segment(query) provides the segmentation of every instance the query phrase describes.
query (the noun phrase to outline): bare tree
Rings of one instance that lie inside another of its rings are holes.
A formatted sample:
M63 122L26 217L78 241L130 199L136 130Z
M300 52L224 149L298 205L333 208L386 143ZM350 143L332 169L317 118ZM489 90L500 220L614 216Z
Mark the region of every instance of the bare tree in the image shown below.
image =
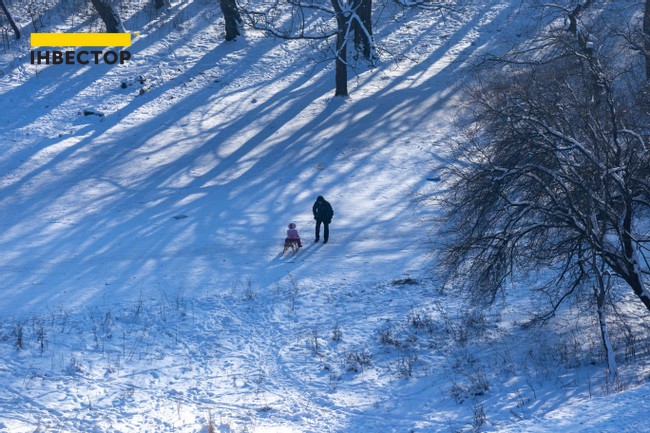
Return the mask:
M254 29L263 31L275 37L286 39L300 39L314 41L329 41L335 38L334 49L329 45L324 49L332 52L335 63L335 96L347 96L348 69L354 66L354 61L360 58L374 64L378 57L373 31L373 0L287 0L282 2L271 0L246 4L240 9L247 25ZM397 4L404 7L415 7L433 11L454 10L457 6L455 0L396 0Z
M649 271L645 256L650 240L641 221L650 214L650 145L649 138L650 113L640 109L633 84L636 70L607 70L591 49L570 38L558 50L560 54L543 62L505 66L482 75L469 93L467 138L458 150L464 164L453 170L454 179L446 205L450 240L444 259L445 268L453 275L460 276L474 294L490 301L504 288L507 278L542 269L548 277L540 288L550 303L549 318L562 302L581 289L593 286L594 278L610 273L626 284L650 311L650 290L644 280Z
M16 23L10 11L6 5L4 0L0 0L0 6L2 9L6 17L16 36L16 39L20 39L21 33L20 34L20 29Z
M118 11L109 0L91 0L92 5L97 11L99 15L106 27L106 31L109 33L124 33L126 31Z
M265 9L244 8L243 12L250 26L256 29L264 31L276 37L287 39L321 40L326 41L335 36L336 40L334 48L336 96L347 96L348 54L350 47L354 47L359 50L363 57L373 62L376 57L375 43L372 34L372 22L371 18L372 0L329 0L329 6L326 1L298 0L289 0L285 3L276 3ZM280 20L287 15L291 16L291 20Z

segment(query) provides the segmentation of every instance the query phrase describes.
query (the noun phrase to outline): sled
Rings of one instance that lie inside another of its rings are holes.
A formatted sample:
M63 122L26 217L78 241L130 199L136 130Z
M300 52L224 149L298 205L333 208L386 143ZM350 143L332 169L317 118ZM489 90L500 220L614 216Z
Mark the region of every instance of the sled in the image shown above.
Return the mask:
M282 253L283 256L288 250L291 250L295 256L298 252L300 247L300 241L297 239L285 239L284 246Z

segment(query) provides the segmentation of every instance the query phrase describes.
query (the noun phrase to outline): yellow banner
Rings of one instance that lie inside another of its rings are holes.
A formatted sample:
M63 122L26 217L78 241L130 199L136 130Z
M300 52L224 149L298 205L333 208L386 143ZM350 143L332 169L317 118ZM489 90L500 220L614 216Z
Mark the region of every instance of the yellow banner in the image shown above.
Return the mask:
M47 46L58 47L102 47L127 46L131 46L131 33L31 33L31 47L38 47Z

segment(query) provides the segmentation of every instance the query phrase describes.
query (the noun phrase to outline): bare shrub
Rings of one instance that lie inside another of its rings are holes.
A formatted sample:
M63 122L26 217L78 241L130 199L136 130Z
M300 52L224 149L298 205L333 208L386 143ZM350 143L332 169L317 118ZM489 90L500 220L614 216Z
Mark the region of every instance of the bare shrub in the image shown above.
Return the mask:
M342 338L343 334L339 324L337 323L334 328L332 332L332 341L339 342L343 339Z
M354 352L349 352L345 359L345 366L348 371L357 373L361 372L372 364L371 355L367 348L363 350Z
M401 351L398 357L397 364L397 371L399 376L406 378L412 378L415 364L418 362L419 358L418 354L414 352L408 351Z

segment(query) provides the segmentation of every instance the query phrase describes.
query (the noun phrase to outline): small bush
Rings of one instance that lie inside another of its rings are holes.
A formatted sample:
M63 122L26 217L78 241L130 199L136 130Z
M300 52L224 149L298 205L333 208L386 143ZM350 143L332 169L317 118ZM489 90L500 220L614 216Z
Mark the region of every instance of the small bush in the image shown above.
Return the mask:
M342 341L341 340L343 335L339 324L337 323L334 328L332 332L332 340L336 342Z
M407 324L415 330L418 331L433 332L435 328L435 324L433 320L429 314L416 310L412 310L406 318Z
M386 328L381 330L379 335L380 343L385 345L394 347L398 349L402 347L402 343L396 338L393 332L392 328Z
M17 350L23 350L24 346L24 336L23 327L22 323L17 323L14 329L14 334L16 346Z
M364 351L354 352L350 352L347 356L345 360L345 364L347 371L352 372L358 373L363 371L367 367L371 366L371 355L367 349L362 350Z
M413 353L405 351L401 352L397 362L398 375L405 378L413 378L413 369L419 358L417 353Z

